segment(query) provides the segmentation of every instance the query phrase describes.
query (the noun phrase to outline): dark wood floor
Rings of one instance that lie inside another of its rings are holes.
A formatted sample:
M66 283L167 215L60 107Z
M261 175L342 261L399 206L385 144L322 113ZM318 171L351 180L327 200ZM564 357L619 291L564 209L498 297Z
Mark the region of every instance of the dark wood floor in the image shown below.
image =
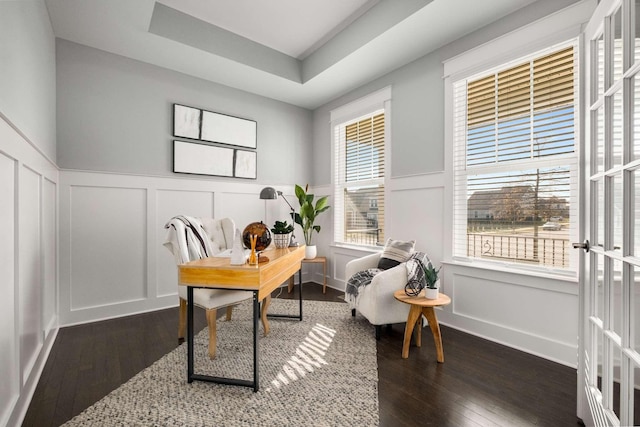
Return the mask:
M443 326L441 326L446 363L438 364L429 328L423 329L423 344L421 348L411 347L408 360L400 358L404 328L403 323L384 330L378 345L380 426L576 426L576 370ZM134 375L176 347L177 312L178 308L60 329L25 418L23 426L59 426L125 382ZM324 296L319 285L309 284L304 287L305 299L341 301L342 293L328 288ZM204 313L199 310L194 319L198 331L205 326ZM285 290L280 297L291 297Z

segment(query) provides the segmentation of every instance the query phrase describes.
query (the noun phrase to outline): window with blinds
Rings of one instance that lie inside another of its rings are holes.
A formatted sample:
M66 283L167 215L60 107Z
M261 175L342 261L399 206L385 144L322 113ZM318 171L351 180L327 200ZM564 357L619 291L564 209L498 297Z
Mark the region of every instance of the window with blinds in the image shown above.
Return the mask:
M575 269L569 249L570 235L576 232L576 222L578 185L576 143L577 87L577 65L575 47L571 45L542 53L482 75L456 81L453 85L454 103L454 255L468 259L479 258L492 261L531 265L554 269Z
M335 221L334 226L336 242L363 245L381 245L384 241L384 187L385 165L385 111L377 111L371 114L348 122L342 123L334 127L335 155L335 182L334 203Z

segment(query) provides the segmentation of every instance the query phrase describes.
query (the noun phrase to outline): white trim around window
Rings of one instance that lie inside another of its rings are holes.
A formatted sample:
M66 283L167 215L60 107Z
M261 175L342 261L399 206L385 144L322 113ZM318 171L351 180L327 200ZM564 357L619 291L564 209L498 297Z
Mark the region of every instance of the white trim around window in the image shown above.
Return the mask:
M340 133L336 130L346 124L374 114L384 113L384 178L374 180L383 186L389 181L391 160L390 154L391 122L391 87L389 86L330 111L330 123L332 143L332 175L334 194L334 244L364 247L378 247L372 243L365 243L359 244L352 242L346 242L344 236L344 209L341 194L337 194L338 189L345 186L339 183L338 172L338 162L340 157L337 151L341 148ZM383 195L384 201L381 206L388 206L388 192L384 186L385 190ZM382 230L384 230L389 220L388 216L383 216Z
M454 224L453 220L454 204L454 97L454 83L458 81L498 67L552 46L580 36L581 30L595 7L588 2L580 2L544 18L444 62L445 96L445 180L447 187L445 194L445 204L451 215L445 215L446 222L445 226L452 239L446 239L444 251L450 261L455 263L462 262L453 258L454 248ZM578 124L576 131L576 145L580 147L582 135ZM553 275L568 277L560 271L547 271ZM515 269L525 273L528 268ZM577 96L582 97L581 88ZM576 277L573 271L569 276Z

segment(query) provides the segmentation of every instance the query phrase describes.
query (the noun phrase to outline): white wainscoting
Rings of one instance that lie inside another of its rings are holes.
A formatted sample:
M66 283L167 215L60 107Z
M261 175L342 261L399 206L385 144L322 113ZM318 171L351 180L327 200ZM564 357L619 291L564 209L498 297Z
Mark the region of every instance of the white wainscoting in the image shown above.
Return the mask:
M441 311L440 320L444 323L479 336L573 367L577 366L578 284L572 282L544 277L491 270L453 264L448 264L444 266L443 292L451 296L452 304Z
M176 268L172 256L163 246L165 221L177 214L233 218L240 229L250 222L264 220L271 225L275 219L288 219L288 208L282 200L260 201L258 195L263 186L252 182L224 182L182 177L170 178L73 171L60 171L60 323L64 326L176 306ZM442 290L452 296L453 303L439 311L441 323L574 367L577 344L577 284L569 281L479 269L447 262L443 268ZM449 260L447 240L451 234L446 219L451 214L445 206L448 188L444 172L392 179L389 184L388 224L387 237L417 240L416 249L427 252L437 265ZM353 248L333 246L333 215L330 211L317 220L323 231L314 237L320 255L327 256L328 286L344 291L344 267L348 261L369 252ZM321 265L305 265L303 281L323 282ZM317 197L332 194L332 186L318 186L312 189ZM293 187L281 188L289 200L294 202ZM299 242L303 243L301 233L298 229Z
M452 297L452 304L438 310L440 323L573 367L577 365L578 286L575 280L566 280L476 268L445 261L451 260L451 232L448 217L452 216L451 208L446 206L451 186L444 172L395 178L388 183L386 237L405 240L416 239L416 250L425 251L437 265L445 263L441 276L442 291ZM328 285L339 290L344 290L345 283L344 270L347 262L371 252L355 248L332 245L333 231L331 213L322 220L322 231L317 238L320 254L328 253ZM316 195L332 194L332 186L319 186L312 189ZM443 338L446 354L446 334Z
M2 297L0 306L0 425L19 425L24 416L58 330L57 309L57 195L58 169L39 152L21 132L0 116L0 221L3 225L0 235L0 290Z
M97 305L105 306L141 301L147 299L146 278L146 217L146 190L139 188L120 188L85 186L76 185L69 188L69 195L71 204L69 238L71 242L69 286L72 291L69 296L70 310L79 312L90 309Z
M177 270L173 256L163 245L166 234L164 226L169 219L178 214L201 217L231 217L241 231L250 222L263 221L271 227L274 221L288 219L289 208L283 200L260 200L259 194L264 185L246 181L218 181L179 175L174 178L62 170L60 174L60 322L63 326L94 321L177 306ZM278 186L289 200L295 200L292 186Z

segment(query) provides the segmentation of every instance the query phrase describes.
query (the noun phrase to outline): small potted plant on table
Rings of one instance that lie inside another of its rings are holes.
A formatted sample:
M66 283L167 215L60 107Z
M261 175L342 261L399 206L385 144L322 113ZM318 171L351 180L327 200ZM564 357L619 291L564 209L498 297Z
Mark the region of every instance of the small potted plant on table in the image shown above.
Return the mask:
M438 292L439 284L438 274L441 267L436 270L434 266L429 259L428 265L424 266L425 279L426 283L425 292L425 298L430 299L437 299L439 291Z
M283 248L288 247L290 243L291 235L295 226L287 224L287 221L275 221L274 227L271 230L273 237L274 243L277 248Z

